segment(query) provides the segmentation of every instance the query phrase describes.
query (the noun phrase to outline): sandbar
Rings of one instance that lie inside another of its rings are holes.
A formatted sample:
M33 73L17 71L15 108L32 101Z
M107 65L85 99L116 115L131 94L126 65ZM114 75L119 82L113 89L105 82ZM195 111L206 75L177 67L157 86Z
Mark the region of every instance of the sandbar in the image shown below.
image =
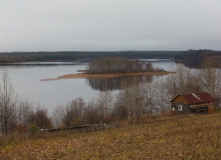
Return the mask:
M137 76L154 75L166 75L171 73L175 73L174 72L162 71L155 71L153 72L140 72L126 73L122 73L106 74L95 74L83 73L69 74L61 76L59 76L56 78L41 79L41 81L49 81L53 80L70 79L75 79L79 78L90 79L103 79L116 78L120 77Z

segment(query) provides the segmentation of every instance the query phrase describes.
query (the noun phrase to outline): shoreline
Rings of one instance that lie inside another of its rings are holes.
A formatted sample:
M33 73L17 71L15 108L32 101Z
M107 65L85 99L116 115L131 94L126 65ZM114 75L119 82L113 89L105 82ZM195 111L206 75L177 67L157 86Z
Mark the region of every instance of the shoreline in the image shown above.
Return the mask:
M42 79L39 81L49 81L53 80L70 79L76 79L80 78L89 79L102 79L117 78L122 77L137 76L154 75L165 75L170 74L175 72L161 71L155 71L153 72L139 72L127 73L123 73L107 74L94 74L82 73L70 74L59 76L56 78L52 78Z
M56 60L42 61L31 61L17 62L4 63L0 63L0 66L9 65L33 65L29 63L39 63L44 62L42 63L46 62L44 63L51 62L73 62L78 61L87 62L91 60L89 59L78 59L76 60L71 61L65 60L58 60L60 61Z

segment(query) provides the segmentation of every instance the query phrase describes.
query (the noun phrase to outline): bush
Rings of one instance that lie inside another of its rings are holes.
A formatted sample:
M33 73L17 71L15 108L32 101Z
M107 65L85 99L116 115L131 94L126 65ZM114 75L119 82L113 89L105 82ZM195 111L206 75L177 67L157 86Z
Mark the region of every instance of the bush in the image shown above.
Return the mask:
M31 135L33 135L37 133L38 131L38 127L37 129L36 124L35 126L34 124L29 127L29 128Z

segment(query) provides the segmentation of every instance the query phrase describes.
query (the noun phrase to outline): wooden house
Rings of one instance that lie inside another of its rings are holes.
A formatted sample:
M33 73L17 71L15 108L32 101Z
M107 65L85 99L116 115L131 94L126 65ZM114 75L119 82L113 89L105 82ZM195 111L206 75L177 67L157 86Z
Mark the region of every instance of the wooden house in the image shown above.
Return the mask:
M170 101L171 103L172 101L172 110L177 112L178 111L182 113L183 114L191 113L202 112L210 113L215 112L215 104L214 106L215 99L210 95L206 92L200 92L200 93L182 94L180 94Z

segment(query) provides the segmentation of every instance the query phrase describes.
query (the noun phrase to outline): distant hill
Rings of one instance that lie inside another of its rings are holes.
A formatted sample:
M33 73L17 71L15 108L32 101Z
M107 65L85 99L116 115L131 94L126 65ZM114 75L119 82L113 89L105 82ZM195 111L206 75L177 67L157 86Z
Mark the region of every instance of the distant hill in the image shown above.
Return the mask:
M205 50L189 50L187 51L186 51L182 54L178 55L174 57L175 62L179 63L183 63L186 66L190 68L199 68L201 65L203 59L207 56L215 55L220 56L221 56L221 51Z
M139 58L174 58L174 57L184 53L184 51L111 51L96 52L84 51L64 51L50 52L46 52L42 51L44 52L8 52L0 53L0 63L13 63L20 62L41 61L68 61L81 60L92 59L100 57L121 56L119 57L134 58L132 59Z
M221 51L205 50L189 50L187 51L182 54L176 56L173 58L177 61L186 61L184 60L193 61L199 61L204 60L202 59L206 56L213 55L220 55L221 57Z

